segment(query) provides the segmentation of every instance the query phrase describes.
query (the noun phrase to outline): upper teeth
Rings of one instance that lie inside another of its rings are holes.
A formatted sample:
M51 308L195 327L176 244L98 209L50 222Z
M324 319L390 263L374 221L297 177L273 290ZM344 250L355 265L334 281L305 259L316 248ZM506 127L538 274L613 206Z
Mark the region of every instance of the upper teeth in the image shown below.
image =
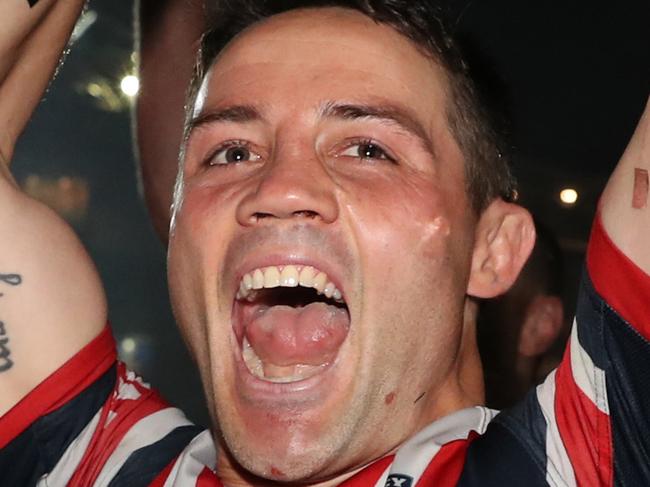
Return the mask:
M329 280L327 275L311 266L304 266L286 265L284 266L271 266L262 268L258 268L246 274L242 277L236 299L244 299L253 300L256 294L256 290L265 288L288 287L295 287L300 286L315 289L319 294L323 294L328 298L330 298L343 303L341 291Z

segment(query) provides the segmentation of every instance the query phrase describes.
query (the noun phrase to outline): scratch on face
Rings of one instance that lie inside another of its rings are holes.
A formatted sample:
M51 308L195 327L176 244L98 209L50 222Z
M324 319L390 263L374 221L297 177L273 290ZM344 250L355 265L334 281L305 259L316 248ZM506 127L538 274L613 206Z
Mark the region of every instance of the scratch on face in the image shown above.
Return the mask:
M423 392L415 399L414 404L416 404L425 396L426 392Z

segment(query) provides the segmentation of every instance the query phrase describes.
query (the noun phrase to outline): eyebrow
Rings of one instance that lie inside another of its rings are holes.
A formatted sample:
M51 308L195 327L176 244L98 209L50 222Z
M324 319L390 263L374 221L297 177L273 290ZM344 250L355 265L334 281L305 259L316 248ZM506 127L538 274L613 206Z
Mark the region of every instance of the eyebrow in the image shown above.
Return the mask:
M244 123L262 120L262 116L259 110L255 107L251 105L235 105L206 111L189 121L187 128L187 133L189 134L196 129L206 125L218 123Z
M340 103L328 102L321 109L320 116L324 118L336 118L346 120L375 119L381 122L387 122L416 137L419 141L424 149L433 157L435 156L434 148L431 140L423 125L406 109L397 105L382 102L379 104L370 104Z
M319 118L333 118L345 120L352 120L373 119L395 125L402 130L416 137L422 146L431 156L435 157L434 147L431 140L423 126L407 109L394 104L382 102L378 104L346 103L326 102L319 111ZM205 111L188 122L187 131L188 136L196 129L208 125L218 123L245 123L263 120L264 118L258 108L252 105L234 105Z

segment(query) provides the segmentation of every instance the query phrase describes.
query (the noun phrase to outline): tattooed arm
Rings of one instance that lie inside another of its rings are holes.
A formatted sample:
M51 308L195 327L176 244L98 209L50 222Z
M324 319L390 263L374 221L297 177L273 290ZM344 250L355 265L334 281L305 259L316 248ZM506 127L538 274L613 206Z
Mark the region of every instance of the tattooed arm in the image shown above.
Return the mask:
M31 9L27 0L1 0L0 6L0 296L0 417L31 390L100 332L106 321L106 308L104 294L94 266L71 228L53 212L20 191L10 175L8 154L12 153L17 138L42 94L56 65L82 5L82 0L39 1Z
M603 194L601 205L603 223L610 237L623 253L648 274L650 274L650 201L649 183L650 163L650 100L648 100L645 111L625 152L610 179Z

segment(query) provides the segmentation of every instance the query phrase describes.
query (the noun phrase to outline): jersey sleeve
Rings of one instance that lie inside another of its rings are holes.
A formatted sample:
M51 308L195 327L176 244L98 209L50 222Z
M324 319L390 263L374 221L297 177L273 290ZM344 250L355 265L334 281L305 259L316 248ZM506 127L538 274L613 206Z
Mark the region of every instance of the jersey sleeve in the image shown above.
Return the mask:
M556 373L554 404L558 431L578 485L648 485L650 481L650 337L650 277L619 250L607 235L600 218L596 218L587 253L586 271L570 341L563 361Z
M473 443L468 452L466 468L460 485L548 485L561 487L570 486L617 486L650 485L650 278L618 249L609 238L598 215L592 230L571 336L561 364L537 389L532 391L515 407L498 415L490 425L485 435Z
M0 419L0 485L41 486L54 487L58 486L125 485L133 486L148 485L182 450L202 429L191 424L178 409L169 407L161 397L138 377L117 360L115 345L110 329L107 325L102 333L32 391Z

